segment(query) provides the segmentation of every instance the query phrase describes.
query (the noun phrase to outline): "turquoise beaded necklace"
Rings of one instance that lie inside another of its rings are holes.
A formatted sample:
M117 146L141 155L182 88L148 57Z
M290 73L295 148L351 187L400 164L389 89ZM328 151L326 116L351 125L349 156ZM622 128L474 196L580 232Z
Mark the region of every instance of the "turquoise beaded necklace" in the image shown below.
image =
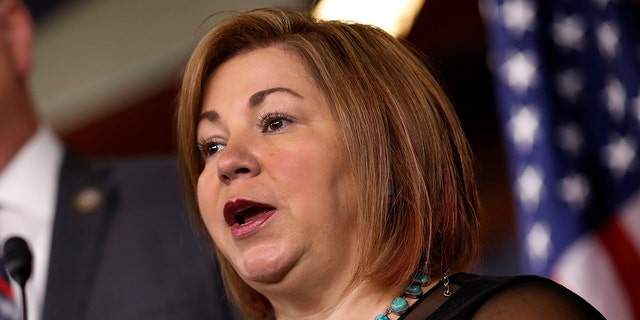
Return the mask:
M409 304L406 298L417 299L422 295L422 288L428 286L431 282L430 274L425 269L420 269L412 278L411 283L403 288L403 293L399 296L394 298L391 303L389 308L382 314L378 314L373 320L389 320L389 315L392 314L399 316L403 315L409 309ZM451 293L449 290L449 280L446 270L443 274L443 284L445 287L445 291L443 294L450 297Z

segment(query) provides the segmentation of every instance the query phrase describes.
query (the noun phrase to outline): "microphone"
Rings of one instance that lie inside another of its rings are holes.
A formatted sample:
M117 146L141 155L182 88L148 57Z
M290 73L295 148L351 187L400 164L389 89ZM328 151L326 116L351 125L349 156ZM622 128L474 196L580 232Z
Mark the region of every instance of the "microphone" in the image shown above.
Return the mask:
M3 253L3 259L5 267L9 274L20 286L22 296L23 316L22 320L27 320L27 305L25 289L25 285L31 274L32 270L32 255L28 245L25 240L20 237L14 236L4 242Z

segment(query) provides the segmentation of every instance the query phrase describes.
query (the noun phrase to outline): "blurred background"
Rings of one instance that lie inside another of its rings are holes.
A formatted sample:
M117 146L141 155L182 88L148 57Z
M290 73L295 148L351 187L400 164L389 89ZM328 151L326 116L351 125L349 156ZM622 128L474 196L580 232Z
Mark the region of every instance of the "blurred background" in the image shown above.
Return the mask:
M240 11L255 7L278 5L307 10L314 4L307 0L260 1L256 0L187 0L26 0L35 18L36 31L35 50L36 66L32 86L40 112L56 129L67 144L78 151L94 156L124 156L174 153L173 118L180 71L196 42L208 26L225 17L225 12ZM414 22L400 35L426 54L431 65L438 71L455 104L477 159L477 178L483 207L481 240L485 255L477 268L481 273L510 274L521 272L517 250L515 213L494 95L494 77L488 69L486 31L477 0L425 0L408 19ZM352 13L367 14L366 7L349 9ZM634 13L638 13L638 1L633 2Z

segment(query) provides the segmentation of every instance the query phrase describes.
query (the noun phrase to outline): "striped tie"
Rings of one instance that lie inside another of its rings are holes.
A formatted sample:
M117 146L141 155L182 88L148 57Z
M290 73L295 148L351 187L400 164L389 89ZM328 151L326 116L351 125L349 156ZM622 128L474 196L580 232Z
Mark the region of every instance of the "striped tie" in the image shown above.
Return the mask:
M15 304L13 299L13 295L11 286L7 272L0 258L0 320L10 320L15 319Z

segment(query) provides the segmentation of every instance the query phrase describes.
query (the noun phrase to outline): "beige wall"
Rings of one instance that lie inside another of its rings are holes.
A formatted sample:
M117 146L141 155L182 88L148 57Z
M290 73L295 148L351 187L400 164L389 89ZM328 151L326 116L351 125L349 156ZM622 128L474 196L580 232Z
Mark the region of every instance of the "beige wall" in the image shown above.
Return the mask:
M112 112L117 108L138 99L167 85L176 79L186 59L202 32L198 27L200 23L213 13L229 11L240 11L261 6L278 5L296 8L306 8L308 1L300 0L81 0L71 2L54 12L38 24L34 49L36 65L32 79L32 88L41 115L62 132L67 132ZM218 14L207 21L208 26L223 18L226 14Z

